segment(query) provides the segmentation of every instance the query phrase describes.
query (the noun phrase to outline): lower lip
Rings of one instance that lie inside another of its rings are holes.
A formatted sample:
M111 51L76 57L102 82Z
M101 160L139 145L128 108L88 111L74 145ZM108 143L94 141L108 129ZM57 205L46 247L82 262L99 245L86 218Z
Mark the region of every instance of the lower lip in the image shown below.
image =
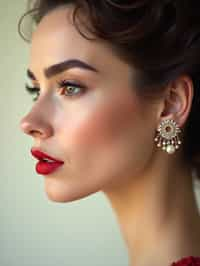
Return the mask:
M53 172L58 168L63 165L63 163L57 162L53 162L51 163L43 161L39 161L36 165L36 171L38 174L47 175Z

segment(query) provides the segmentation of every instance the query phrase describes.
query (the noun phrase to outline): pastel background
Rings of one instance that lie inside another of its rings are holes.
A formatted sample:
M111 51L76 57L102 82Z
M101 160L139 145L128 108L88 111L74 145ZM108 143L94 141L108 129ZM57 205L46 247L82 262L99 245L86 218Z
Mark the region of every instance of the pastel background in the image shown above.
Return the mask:
M26 8L26 0L10 1L0 0L0 72L1 78L0 101L0 179L1 183L0 190L0 266L97 266L128 266L128 255L114 214L105 196L100 192L83 199L69 203L56 203L48 200L43 187L43 177L35 172L35 161L29 153L33 143L32 139L21 132L19 126L19 122L22 116L29 111L32 104L31 96L26 93L24 86L26 79L26 70L28 62L29 45L20 38L17 32L17 24L20 17ZM198 198L200 202L200 191Z

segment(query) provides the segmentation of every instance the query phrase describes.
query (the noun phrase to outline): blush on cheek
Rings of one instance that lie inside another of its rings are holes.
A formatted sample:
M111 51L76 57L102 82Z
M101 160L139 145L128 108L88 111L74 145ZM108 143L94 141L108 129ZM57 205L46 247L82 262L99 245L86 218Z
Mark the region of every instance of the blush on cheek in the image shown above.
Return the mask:
M135 123L134 120L136 119L137 113L136 107L133 106L133 103L129 104L129 103L114 102L116 103L108 103L106 106L105 104L100 106L91 112L78 123L76 125L73 129L72 138L76 145L84 146L87 145L99 146L100 145L109 145L117 139L124 136L127 136L128 131L130 131Z

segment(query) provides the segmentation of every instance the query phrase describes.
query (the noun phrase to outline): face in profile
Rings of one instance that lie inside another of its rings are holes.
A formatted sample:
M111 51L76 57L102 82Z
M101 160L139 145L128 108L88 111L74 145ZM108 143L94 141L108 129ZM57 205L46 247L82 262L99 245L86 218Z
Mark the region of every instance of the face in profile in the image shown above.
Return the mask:
M33 34L30 52L29 74L32 87L40 88L39 95L30 110L21 121L21 127L24 132L33 138L33 147L55 158L61 160L65 163L49 174L44 175L45 189L48 196L52 201L65 202L76 200L87 196L99 191L108 191L114 189L121 188L131 182L135 182L140 174L145 168L149 161L154 147L153 140L156 125L154 109L148 107L136 96L132 82L133 71L131 67L114 54L110 45L100 40L92 41L86 39L80 35L71 21L71 7L63 7L54 10L44 17ZM60 67L51 67L65 61Z

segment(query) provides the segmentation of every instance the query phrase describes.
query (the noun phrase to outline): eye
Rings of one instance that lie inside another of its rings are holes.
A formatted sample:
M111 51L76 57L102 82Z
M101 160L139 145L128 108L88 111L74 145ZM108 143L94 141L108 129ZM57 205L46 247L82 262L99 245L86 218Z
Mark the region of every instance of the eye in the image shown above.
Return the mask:
M58 87L63 89L64 91L64 95L67 96L73 97L79 95L81 93L83 93L86 88L84 85L81 85L74 82L63 80L56 82L58 83Z
M84 92L86 88L84 85L77 84L77 83L64 80L62 80L57 82L59 88L62 88L64 91L64 96L76 97L78 95ZM36 97L32 99L34 100L32 101L36 101L38 98L40 94L40 88L35 86L36 87L31 87L27 84L25 84L25 87L28 92L28 93L32 94L36 94Z

